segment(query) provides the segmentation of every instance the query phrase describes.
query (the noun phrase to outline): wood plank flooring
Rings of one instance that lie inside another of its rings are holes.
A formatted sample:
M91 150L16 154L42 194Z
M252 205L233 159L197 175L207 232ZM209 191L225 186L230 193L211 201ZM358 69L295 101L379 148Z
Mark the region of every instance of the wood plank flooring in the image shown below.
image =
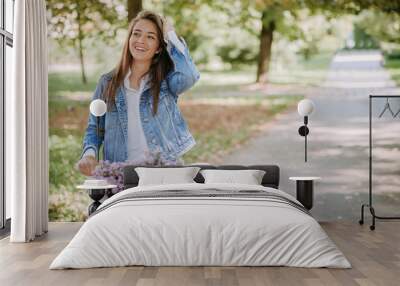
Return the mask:
M352 264L353 268L348 270L338 269L316 269L281 267L130 267L75 270L48 270L49 265L55 257L66 245L80 227L82 223L50 223L49 233L35 241L27 244L11 244L7 238L0 241L0 286L35 285L69 286L82 285L97 285L176 286L186 285L211 286L221 285L232 286L294 285L344 285L348 286L355 285L368 286L372 285L383 286L400 285L400 222L378 222L377 229L373 232L369 230L368 225L360 226L356 223L344 222L320 223L334 242L335 242Z

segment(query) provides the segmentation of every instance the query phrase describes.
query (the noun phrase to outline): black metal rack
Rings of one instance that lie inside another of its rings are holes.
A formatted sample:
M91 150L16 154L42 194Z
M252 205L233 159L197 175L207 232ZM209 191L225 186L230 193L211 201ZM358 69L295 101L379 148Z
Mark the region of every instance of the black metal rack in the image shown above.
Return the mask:
M388 107L388 98L400 98L400 95L370 95L369 98L369 204L362 204L361 209L361 219L358 221L361 226L364 222L364 207L368 207L372 216L372 223L370 226L370 230L375 230L375 223L376 219L393 220L400 219L400 216L381 216L377 215L373 206L372 199L372 100L375 98L383 98L387 99L387 103L384 109L381 113L379 117L381 117ZM394 118L400 113L398 111L395 115L389 107L389 110Z

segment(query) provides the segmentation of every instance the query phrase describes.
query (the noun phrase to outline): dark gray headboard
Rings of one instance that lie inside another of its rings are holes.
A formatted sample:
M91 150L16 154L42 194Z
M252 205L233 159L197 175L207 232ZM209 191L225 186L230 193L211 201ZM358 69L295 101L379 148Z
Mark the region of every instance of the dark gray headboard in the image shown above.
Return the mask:
M262 183L263 186L270 187L278 189L279 185L280 173L279 167L276 165L251 165L247 166L241 165L221 165L217 166L209 165L187 165L190 166L196 166L202 169L209 169L232 170L236 170L255 169L267 171L263 178ZM130 188L134 187L138 185L139 178L137 174L134 169L140 166L126 166L123 171L124 173L124 189ZM204 183L204 179L200 173L193 179L198 183ZM164 166L164 168L174 168L185 167L187 166ZM144 167L152 168L148 166Z

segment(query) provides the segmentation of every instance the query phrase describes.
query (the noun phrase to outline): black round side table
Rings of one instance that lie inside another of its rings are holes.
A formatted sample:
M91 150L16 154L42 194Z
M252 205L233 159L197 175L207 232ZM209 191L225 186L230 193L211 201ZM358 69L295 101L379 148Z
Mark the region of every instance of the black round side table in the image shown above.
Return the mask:
M88 208L88 212L89 216L101 205L100 201L104 196L106 192L106 189L89 189L87 190L89 197L93 200L92 204L90 204Z
M311 210L313 206L313 184L315 180L317 180L322 179L319 177L290 177L289 179L293 181L296 181L296 198L307 210Z
M82 185L77 186L78 189L86 189L89 196L93 201L92 204L90 204L88 208L88 212L89 216L94 212L97 210L97 209L101 204L100 200L103 198L106 193L110 198L109 192L110 194L109 189L110 190L117 187L117 185L96 186Z

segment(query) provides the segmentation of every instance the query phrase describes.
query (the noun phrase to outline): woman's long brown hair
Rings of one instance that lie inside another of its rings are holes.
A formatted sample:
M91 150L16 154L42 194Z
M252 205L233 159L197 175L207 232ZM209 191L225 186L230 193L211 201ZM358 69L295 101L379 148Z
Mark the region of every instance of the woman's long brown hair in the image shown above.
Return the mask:
M144 19L150 20L155 24L160 45L161 51L153 57L149 71L148 71L150 83L150 88L153 99L153 110L152 112L153 116L157 113L161 83L166 77L168 73L173 67L173 63L167 52L164 40L163 29L164 24L160 15L150 11L142 11L129 23L128 34L123 49L121 58L115 69L113 70L112 77L105 90L105 98L109 107L115 104L115 100L117 89L122 84L125 77L132 65L133 59L129 49L129 41L134 27L139 20Z

